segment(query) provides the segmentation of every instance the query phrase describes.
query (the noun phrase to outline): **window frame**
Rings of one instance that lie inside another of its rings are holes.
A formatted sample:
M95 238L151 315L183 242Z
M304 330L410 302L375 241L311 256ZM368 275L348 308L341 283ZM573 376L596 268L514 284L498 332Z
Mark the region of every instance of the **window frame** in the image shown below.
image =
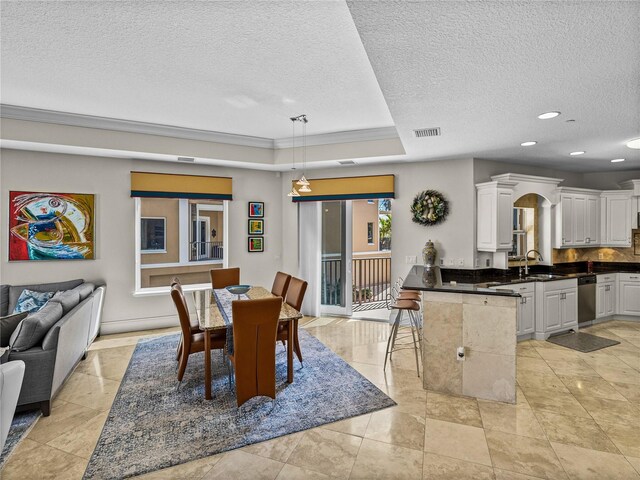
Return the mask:
M166 217L144 216L143 218L142 215L139 219L140 225L140 234L138 239L141 241L142 239L142 228L141 224L143 220L163 220L163 244L164 248L160 249L148 250L150 249L143 250L140 245L140 254L167 254L167 224Z
M187 260L183 263L182 259L188 259L189 229L188 200L181 202L179 209L179 245L181 262L169 264L142 264L141 237L141 197L134 197L134 240L135 244L134 281L134 288L132 295L136 297L166 295L170 290L170 286L156 287L141 287L141 269L179 266L196 264L201 265L218 265L222 264L222 268L228 268L229 262L229 200L222 200L223 224L223 261L218 260L191 262ZM183 291L187 292L212 288L210 283L183 285ZM185 221L181 220L184 214ZM165 238L166 236L166 224L165 226Z

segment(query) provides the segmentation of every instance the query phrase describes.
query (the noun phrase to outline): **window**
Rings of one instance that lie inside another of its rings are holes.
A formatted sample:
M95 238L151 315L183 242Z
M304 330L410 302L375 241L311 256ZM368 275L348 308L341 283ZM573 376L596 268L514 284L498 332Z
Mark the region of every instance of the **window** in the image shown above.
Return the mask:
M374 243L374 226L373 222L368 222L367 225L367 241L369 245L373 245Z
M142 253L166 253L166 218L160 217L142 217L140 226L141 234L140 238L141 242L140 247Z
M135 197L137 225L136 238L137 253L136 260L136 293L141 294L154 294L167 290L173 277L178 277L184 286L192 285L205 286L210 285L210 269L215 268L223 268L226 264L227 225L226 220L226 210L228 201L224 200Z

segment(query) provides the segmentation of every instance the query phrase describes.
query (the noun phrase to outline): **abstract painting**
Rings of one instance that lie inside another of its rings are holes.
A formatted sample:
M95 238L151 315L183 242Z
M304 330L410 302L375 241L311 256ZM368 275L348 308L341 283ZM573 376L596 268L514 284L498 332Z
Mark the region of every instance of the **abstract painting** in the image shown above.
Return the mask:
M9 261L43 260L94 259L95 252L94 237L94 194L86 194L16 192L11 191L9 195Z
M249 237L248 240L248 251L251 252L263 252L264 250L264 237Z
M249 219L248 222L248 234L251 235L263 235L264 233L264 220L260 219Z
M264 202L249 202L248 205L248 216L252 218L263 218L264 216Z

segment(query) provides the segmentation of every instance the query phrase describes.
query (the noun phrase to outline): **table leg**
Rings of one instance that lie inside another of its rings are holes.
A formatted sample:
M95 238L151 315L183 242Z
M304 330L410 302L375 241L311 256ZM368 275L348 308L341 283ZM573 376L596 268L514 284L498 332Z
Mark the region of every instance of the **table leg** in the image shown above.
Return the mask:
M205 400L212 400L211 385L211 343L210 332L207 330L205 330L204 347L204 356L205 384Z
M293 321L289 320L287 324L288 331L287 352L287 383L293 383L293 361L294 363L293 356L294 332L294 328Z

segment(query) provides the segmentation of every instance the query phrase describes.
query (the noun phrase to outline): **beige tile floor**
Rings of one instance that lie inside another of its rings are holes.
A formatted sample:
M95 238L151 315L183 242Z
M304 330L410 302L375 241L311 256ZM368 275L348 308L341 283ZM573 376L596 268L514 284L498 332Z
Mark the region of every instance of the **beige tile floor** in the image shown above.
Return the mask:
M397 401L399 406L159 471L138 478L153 479L322 479L326 478L363 479L483 479L512 480L538 478L563 479L640 479L640 323L615 321L588 328L589 332L621 341L621 345L586 354L538 341L528 341L518 344L518 397L515 406L423 391L411 352L399 352L385 375L382 369L388 324L332 318L306 319L304 327ZM47 478L66 479L81 478L138 338L172 330L104 336L93 345L86 361L80 364L55 401L51 417L41 419L16 450L0 474L2 480Z

